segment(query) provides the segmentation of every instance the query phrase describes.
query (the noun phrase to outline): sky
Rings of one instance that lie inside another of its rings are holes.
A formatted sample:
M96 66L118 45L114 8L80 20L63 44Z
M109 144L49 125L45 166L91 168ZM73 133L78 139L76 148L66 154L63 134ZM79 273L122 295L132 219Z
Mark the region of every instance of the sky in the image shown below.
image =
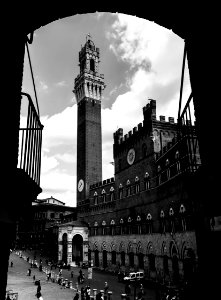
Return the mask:
M100 48L100 61L99 72L104 75L106 87L104 91L101 108L102 124L102 150L103 180L114 176L113 155L113 133L119 128L123 128L124 135L144 120L142 108L148 103L148 99L155 99L157 104L157 119L161 114L167 117L173 117L177 121L184 45L184 40L171 31L153 22L133 16L122 14L115 14L98 12L91 14L83 14L65 18L51 23L35 31L33 42L29 47L41 121L44 127L42 137L42 153L40 185L43 191L37 198L43 199L51 196L64 202L68 206L76 206L76 168L77 106L75 96L73 92L75 79L79 73L78 58L79 51L86 41L86 36L89 32L96 47ZM27 53L25 55L22 91L30 94L36 106L36 103ZM183 93L183 104L187 100L190 90L188 67L186 62ZM21 124L25 119L25 110L21 109Z

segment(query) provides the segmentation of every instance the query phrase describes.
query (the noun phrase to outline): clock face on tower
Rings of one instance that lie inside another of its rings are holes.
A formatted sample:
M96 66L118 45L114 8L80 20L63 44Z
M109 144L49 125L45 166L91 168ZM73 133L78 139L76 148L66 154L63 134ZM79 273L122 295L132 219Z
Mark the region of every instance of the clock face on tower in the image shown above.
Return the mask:
M135 157L135 151L132 147L128 152L127 157L127 161L129 165L132 165L134 163Z
M82 191L84 187L84 183L83 179L80 179L78 183L78 191L81 192Z

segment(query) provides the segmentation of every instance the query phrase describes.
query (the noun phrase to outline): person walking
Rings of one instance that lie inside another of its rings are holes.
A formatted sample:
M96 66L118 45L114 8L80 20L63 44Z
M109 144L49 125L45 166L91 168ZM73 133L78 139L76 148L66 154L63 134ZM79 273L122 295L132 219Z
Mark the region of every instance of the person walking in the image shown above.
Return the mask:
M13 261L11 261L11 267L13 267Z
M79 293L76 293L76 294L73 299L74 300L79 300Z
M104 294L107 295L109 287L107 282L105 282L104 289Z
M72 269L71 274L71 278L73 278L74 273Z

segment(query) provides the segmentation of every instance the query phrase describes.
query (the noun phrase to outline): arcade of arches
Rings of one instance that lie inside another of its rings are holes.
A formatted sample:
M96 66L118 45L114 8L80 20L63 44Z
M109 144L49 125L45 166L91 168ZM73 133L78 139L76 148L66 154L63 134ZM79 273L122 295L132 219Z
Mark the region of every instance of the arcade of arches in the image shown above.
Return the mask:
M72 266L78 265L82 263L84 261L88 261L88 228L83 224L76 224L76 222L72 222L68 224L63 224L59 226L59 231L58 242L59 246L58 253L58 260L61 261L66 264L70 264ZM77 223L81 223L79 222L77 221Z
M121 241L116 241L116 244L109 240L103 241L97 238L92 240L89 239L88 260L93 261L93 265L98 268L118 272L119 270L128 272L142 270L149 279L165 282L169 282L178 283L184 279L186 282L191 279L195 272L197 258L196 256L194 239L190 240L190 242L182 242L176 238L176 240L164 236L161 241L159 237L155 240L150 241L144 240L139 236L140 241L132 242L122 236L121 237Z

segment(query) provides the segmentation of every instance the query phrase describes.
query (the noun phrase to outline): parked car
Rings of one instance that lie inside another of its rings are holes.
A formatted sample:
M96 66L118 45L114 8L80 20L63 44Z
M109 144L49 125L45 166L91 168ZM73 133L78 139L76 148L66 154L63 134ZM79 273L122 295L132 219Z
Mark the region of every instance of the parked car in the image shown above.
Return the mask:
M133 272L129 273L129 275L124 277L123 280L127 282L128 281L133 282L131 281L136 281L143 280L144 278L144 273L142 272Z
M87 269L88 267L88 262L82 262L82 267L81 265L82 269Z

